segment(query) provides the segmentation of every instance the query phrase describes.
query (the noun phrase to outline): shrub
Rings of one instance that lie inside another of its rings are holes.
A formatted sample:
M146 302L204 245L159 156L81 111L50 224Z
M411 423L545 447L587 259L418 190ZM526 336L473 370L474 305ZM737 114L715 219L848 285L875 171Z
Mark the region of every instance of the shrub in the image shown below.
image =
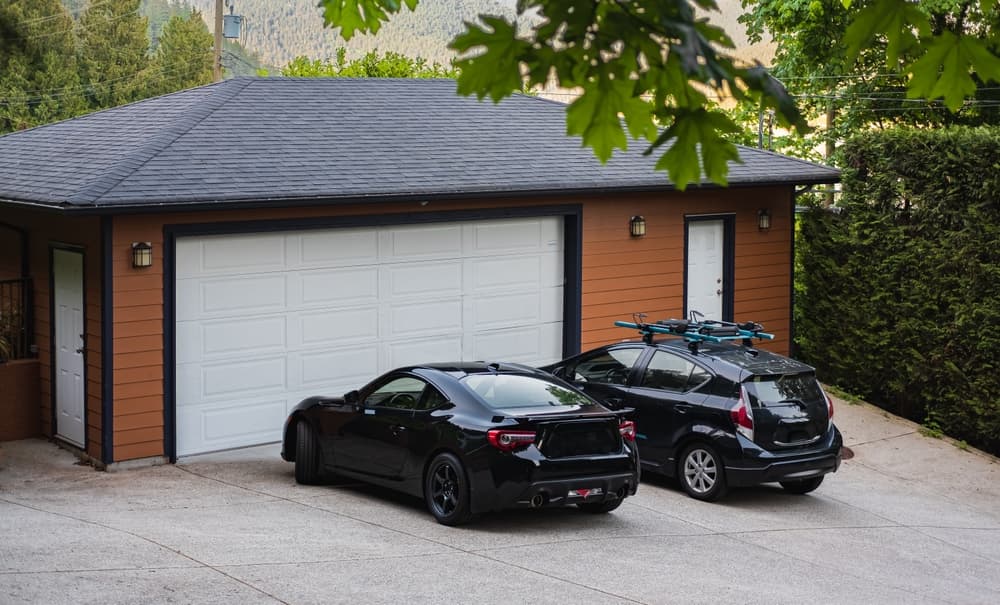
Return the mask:
M802 216L800 228L796 335L801 356L818 369L823 378L890 410L1000 455L1000 183L1000 130L958 128L942 130L900 130L864 133L844 145L843 195L840 214L814 207Z

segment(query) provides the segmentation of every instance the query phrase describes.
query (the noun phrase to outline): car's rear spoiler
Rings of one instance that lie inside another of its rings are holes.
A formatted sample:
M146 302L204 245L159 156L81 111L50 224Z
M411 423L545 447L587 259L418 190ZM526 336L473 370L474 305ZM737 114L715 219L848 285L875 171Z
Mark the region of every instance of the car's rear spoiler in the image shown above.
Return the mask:
M539 415L517 416L504 416L504 418L508 418L520 421L537 422L570 421L580 421L598 419L603 417L612 416L622 418L628 418L635 411L634 408L624 408L617 410L607 409L607 413L571 414L553 414ZM497 417L494 417L495 422Z

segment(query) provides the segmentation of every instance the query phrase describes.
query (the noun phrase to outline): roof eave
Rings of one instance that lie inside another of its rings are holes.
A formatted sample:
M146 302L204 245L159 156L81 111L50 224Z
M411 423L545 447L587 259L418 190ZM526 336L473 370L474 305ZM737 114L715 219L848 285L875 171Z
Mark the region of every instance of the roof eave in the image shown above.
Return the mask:
M262 199L140 202L107 204L74 204L0 198L0 204L78 215L97 215L215 210L231 210L352 204L370 204L438 200L477 200L502 198L513 199L532 197L567 197L585 195L589 196L626 193L674 192L679 191L672 183L665 181L661 184L647 184L628 186L601 186L597 187L516 189L512 190L426 191L389 194L330 196L293 196ZM708 182L689 186L686 190L703 190L784 186L808 186L840 182L840 173L832 170L830 174L734 182L724 186Z

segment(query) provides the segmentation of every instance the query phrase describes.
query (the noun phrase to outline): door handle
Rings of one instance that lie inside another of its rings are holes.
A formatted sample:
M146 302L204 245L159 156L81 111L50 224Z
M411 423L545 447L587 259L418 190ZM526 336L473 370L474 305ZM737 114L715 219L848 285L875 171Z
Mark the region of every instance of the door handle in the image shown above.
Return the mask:
M389 428L394 436L397 436L406 430L406 427L401 425L393 425Z
M677 413L681 414L685 414L693 408L693 406L689 404L675 404L674 409Z

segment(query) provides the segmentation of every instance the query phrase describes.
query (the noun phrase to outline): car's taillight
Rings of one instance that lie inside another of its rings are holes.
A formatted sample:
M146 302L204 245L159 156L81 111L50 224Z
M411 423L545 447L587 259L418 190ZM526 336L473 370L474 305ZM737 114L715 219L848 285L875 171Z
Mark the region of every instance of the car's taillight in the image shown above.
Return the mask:
M528 431L497 429L492 429L487 432L487 437L490 444L501 451L509 452L529 446L535 441L536 433L532 431Z
M634 421L626 420L620 422L619 429L622 437L625 441L634 442L636 438L636 429Z
M828 418L832 420L834 413L834 406L831 398L824 390L823 392L824 396L826 400L828 411Z
M741 388L739 400L736 405L731 411L731 418L735 425L738 433L741 434L751 441L754 439L754 426L753 415L745 389Z

